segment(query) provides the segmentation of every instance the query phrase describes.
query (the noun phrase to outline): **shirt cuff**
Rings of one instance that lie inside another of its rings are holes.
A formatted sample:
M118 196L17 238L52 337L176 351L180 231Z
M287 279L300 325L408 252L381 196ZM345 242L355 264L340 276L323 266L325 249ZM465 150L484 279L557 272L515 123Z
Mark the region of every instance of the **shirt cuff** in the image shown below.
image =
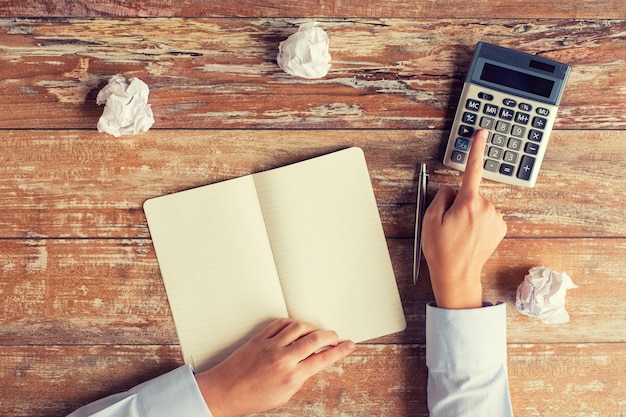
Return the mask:
M494 306L485 304L483 308L457 310L438 308L432 303L426 306L426 361L428 368L432 371L441 372L480 369L502 363L506 363L506 304L499 304Z
M192 369L189 365L185 365L168 373L132 388L137 394L142 409L146 416L155 417L169 417L173 416L190 417L212 417L212 416L202 396L194 376Z

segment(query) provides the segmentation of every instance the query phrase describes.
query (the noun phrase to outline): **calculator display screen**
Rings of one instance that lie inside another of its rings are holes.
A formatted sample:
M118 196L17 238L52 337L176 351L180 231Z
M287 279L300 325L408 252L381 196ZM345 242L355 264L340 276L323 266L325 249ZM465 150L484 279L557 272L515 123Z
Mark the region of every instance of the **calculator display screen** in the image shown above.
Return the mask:
M485 62L480 77L481 80L523 91L547 98L550 98L554 85L554 81L529 74L520 72L507 68Z

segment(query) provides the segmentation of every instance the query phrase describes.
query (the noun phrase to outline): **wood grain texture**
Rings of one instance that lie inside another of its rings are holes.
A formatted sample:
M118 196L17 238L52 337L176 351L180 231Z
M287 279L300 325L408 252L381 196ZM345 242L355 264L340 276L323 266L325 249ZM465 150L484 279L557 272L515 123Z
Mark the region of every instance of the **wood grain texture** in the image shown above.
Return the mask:
M177 338L152 245L149 240L119 240L115 239L63 240L44 239L40 240L0 240L0 284L2 325L0 329L0 345L27 345L31 343L50 345L115 344L177 344ZM626 311L623 306L626 283L621 256L626 248L626 239L506 239L484 268L483 287L485 299L493 302L502 301L507 302L508 340L513 343L560 343L626 342ZM537 320L520 315L514 307L516 290L531 266L543 265L568 273L579 287L567 293L567 309L571 316L571 323L559 326L546 326ZM434 299L425 266L417 287L412 287L412 241L408 239L390 239L388 243L408 324L406 331L376 340L382 343L424 344L425 305Z
M95 95L112 75L119 73L144 80L151 88L150 102L157 117L155 128L290 128L340 129L351 128L404 129L446 129L449 125L476 42L483 40L568 63L573 67L556 123L558 129L624 129L626 121L626 20L583 21L572 19L550 20L435 20L377 19L331 20L321 22L331 38L332 69L323 80L305 80L285 74L275 63L279 43L294 32L303 19L217 19L134 19L112 20L74 19L0 19L0 128L93 128L103 110L95 104Z
M573 67L538 182L534 189L518 189L483 180L481 190L504 214L510 232L483 270L484 299L507 302L509 380L515 415L550 417L626 416L626 325L626 228L623 204L626 194L626 9L623 0L500 0L462 3L457 0L363 2L328 0L302 1L107 0L0 0L0 381L0 416L31 417L63 416L86 403L126 389L182 364L178 341L141 204L148 198L269 169L352 146L364 148L408 324L406 331L361 344L354 354L312 378L287 406L261 415L268 417L426 416L425 306L433 297L425 264L417 286L411 285L412 243L417 162L427 162L431 176L429 199L441 185L459 185L462 175L441 165L449 127L476 41L483 40L569 63ZM116 138L94 131L102 109L95 104L96 93L114 73L146 80L157 123L148 134ZM566 293L571 322L553 327L519 314L514 307L515 290L531 266L543 265L568 273L579 287ZM332 69L323 80L304 80L286 75L276 64L277 44L308 20L317 19L331 38Z
M626 11L622 0L580 0L574 5L568 2L555 2L540 0L497 0L485 2L460 3L454 0L434 0L426 2L418 1L389 0L382 2L358 2L327 0L318 0L305 2L294 0L269 0L233 2L222 1L184 0L178 1L140 0L134 1L108 0L93 2L85 0L0 0L0 16L114 17L180 16L191 17L231 16L250 17L282 17L297 16L320 17L372 17L453 18L463 18L469 15L482 18L515 17L534 17L538 18L555 17L599 18L626 17Z
M140 382L172 369L180 364L178 347L156 346L47 346L7 347L0 347L0 375L3 379L1 413L15 417L36 417L61 416L88 402L133 386ZM594 415L621 417L626 411L626 404L621 400L626 387L621 371L626 367L626 344L564 344L508 345L509 380L515 415L556 417L565 416L586 417ZM270 417L386 416L390 417L427 416L425 349L423 345L374 345L359 345L353 354L310 379L287 406L258 415ZM22 398L25 391L38 393L26 404Z
M432 174L430 192L431 198L441 184L456 185L460 184L460 173L445 167L441 163L447 137L446 131L328 131L238 130L234 131L158 130L133 137L116 138L92 131L60 131L10 130L2 132L0 146L0 236L13 238L54 237L149 237L141 204L148 198L281 166L350 146L360 146L364 150L387 237L410 237L414 232L416 161L427 161ZM626 182L623 177L626 167L626 142L621 131L554 131L537 184L533 189L510 187L484 180L482 191L504 212L509 228L509 236L531 237L554 236L626 236L622 202L626 195Z
M108 395L123 391L182 365L180 350L178 346L151 345L147 346L110 344L106 346L66 346L48 345L0 346L0 378L5 382L0 389L0 414L9 417L63 417L83 405Z

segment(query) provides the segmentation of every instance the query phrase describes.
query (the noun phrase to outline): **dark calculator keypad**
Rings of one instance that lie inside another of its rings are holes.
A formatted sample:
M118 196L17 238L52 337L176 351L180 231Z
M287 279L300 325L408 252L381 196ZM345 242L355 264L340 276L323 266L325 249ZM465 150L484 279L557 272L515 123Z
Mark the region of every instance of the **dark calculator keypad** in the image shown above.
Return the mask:
M491 131L485 152L484 170L526 181L530 180L548 120L549 110L543 107L538 107L534 109L532 104L518 101L512 98L505 98L500 102L493 102L493 96L485 92L479 92L477 98L470 98L466 100L465 107L458 130L458 134L451 157L452 162L465 163L471 143L471 137L476 129L483 127Z
M499 114L499 117L504 120L513 120L514 115L514 111L510 109L506 108L502 108Z

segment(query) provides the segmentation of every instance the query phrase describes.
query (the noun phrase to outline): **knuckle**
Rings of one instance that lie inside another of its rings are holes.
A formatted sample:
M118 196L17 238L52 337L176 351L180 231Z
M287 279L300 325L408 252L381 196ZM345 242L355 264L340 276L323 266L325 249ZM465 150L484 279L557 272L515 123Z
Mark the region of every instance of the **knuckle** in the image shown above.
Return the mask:
M318 345L318 344L323 342L323 338L321 332L313 332L307 336L308 340L308 342L312 345Z
M270 368L284 373L288 371L290 366L290 363L285 355L281 352L275 349L271 349L267 348L264 353L264 356Z
M283 375L282 382L283 386L288 388L295 389L301 385L301 379L298 373L294 371L290 371L292 372L287 372Z
M273 324L279 325L279 326L283 327L288 325L295 321L294 320L289 318L278 318L280 319L276 319Z
M307 327L305 323L303 322L297 321L293 321L293 322L289 324L289 329L294 333L301 336L302 335L306 333L306 329Z

